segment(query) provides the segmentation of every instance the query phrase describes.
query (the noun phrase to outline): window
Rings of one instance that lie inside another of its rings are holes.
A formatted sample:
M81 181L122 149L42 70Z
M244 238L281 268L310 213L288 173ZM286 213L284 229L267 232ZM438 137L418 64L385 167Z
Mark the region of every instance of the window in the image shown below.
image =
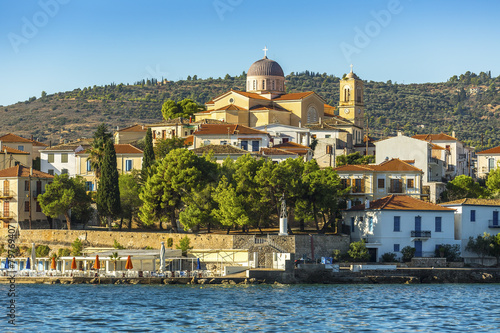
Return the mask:
M353 217L351 217L351 233L354 233L355 229L355 218Z
M383 178L379 178L378 181L378 189L384 189L385 187L385 179Z
M252 141L252 151L259 151L259 141Z
M68 174L68 169L62 169L61 172L61 174Z
M30 184L28 180L26 180L25 183L25 191L29 191L30 189Z
M23 145L19 145L17 149L21 151L24 151L24 146Z
M54 163L54 155L55 154L51 153L49 154L48 155L48 162L50 163Z
M470 220L471 222L475 222L476 220L476 212L475 210L471 210L470 213Z
M54 169L48 169L48 174L53 175L54 175Z
M402 180L400 179L391 179L390 182L390 193L403 193L402 190Z
M331 145L327 145L326 148L326 154L331 154L329 155L333 154L333 146Z
M85 185L86 191L93 191L93 183L91 181L87 181L86 183L85 181Z
M275 90L275 82L273 79L272 84L272 90Z
M184 136L187 136L188 134L188 132L187 131L183 132L185 133Z
M351 186L351 180L348 178L344 178L342 179L341 180L341 184L343 189L347 188L347 187Z
M68 161L68 154L66 153L62 153L61 156L61 163L67 163Z
M414 179L407 179L407 188L412 189L414 188Z
M488 172L492 171L495 167L495 162L494 158L489 158L488 161Z
M29 201L25 201L24 210L25 212L29 212L30 210L30 205Z
M331 138L331 135L325 135L325 138Z
M394 216L394 232L399 232L401 231L400 226L400 216Z
M253 80L253 90L256 90L256 80Z
M265 80L262 80L262 88L264 91L265 87Z
M36 212L42 212L41 206L40 205L38 201L36 203Z
M373 232L374 228L373 222L373 218L371 215L368 219L368 222L369 232Z
M124 171L131 171L132 169L132 160L126 160L125 162L125 166L126 170Z
M365 180L360 178L356 178L358 179L355 179L355 186L353 190L353 193L364 193L365 191Z
M357 102L360 103L362 102L362 92L360 87L358 87L357 90Z
M394 252L399 252L400 250L400 244L394 244Z
M91 161L89 160L87 160L86 170L89 172L92 171Z
M442 232L442 217L435 217L435 232Z
M248 141L244 140L242 141L241 142L241 149L246 150L248 150Z

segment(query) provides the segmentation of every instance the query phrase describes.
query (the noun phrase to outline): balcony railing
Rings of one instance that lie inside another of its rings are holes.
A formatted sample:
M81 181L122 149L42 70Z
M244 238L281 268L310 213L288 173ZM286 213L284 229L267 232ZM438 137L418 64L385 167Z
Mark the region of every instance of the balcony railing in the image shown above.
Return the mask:
M0 191L0 198L11 198L15 196L15 195L14 191L7 189L3 189L5 190Z
M431 236L431 231L420 231L412 230L411 233L411 237L420 238L430 238Z
M488 220L488 224L489 228L500 228L500 225L498 220L494 221L495 220Z
M8 220L16 218L14 212L10 211L2 211L4 212L0 212L0 220Z
M32 191L33 195L33 198L37 198L37 196L45 193L45 191L40 191L42 192L35 190Z

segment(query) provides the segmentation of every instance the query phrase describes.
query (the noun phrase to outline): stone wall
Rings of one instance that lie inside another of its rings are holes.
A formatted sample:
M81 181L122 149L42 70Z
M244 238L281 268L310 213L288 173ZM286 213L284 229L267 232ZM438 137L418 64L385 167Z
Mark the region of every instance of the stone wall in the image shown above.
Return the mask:
M296 259L300 259L304 255L312 259L312 245L314 249L314 260L323 257L332 257L333 251L337 249L344 253L348 251L349 247L350 239L348 235L295 235L295 249Z

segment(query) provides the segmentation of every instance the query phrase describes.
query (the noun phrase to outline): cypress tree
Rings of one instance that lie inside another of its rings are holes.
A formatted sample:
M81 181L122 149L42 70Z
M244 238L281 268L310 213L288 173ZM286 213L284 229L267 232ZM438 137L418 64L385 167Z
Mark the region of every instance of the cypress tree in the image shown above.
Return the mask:
M145 139L145 145L143 153L142 169L141 172L143 181L146 181L149 174L149 170L155 159L152 140L152 132L150 128L148 128Z
M118 215L121 212L117 164L116 159L116 154L112 140L107 140L105 146L104 153L104 157L102 162L101 177L99 181L99 186L97 192L97 196L96 201L99 214L106 217L108 221L108 228L111 230L112 219Z

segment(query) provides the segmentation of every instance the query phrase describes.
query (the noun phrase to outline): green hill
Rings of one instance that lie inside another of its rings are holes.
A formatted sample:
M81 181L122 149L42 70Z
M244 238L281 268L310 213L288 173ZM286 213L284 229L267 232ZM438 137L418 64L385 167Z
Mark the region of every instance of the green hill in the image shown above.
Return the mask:
M42 141L58 142L61 136L67 140L91 136L97 125L103 122L109 125L111 129L125 127L135 123L145 124L161 120L161 105L168 99L180 100L190 98L201 104L230 89L245 90L245 73L236 77L199 79L195 76L186 80L171 82L166 81L158 82L154 79L138 82L132 85L116 84L90 87L48 95L42 93L42 97L38 98L33 97L26 101L0 108L0 133L12 132L25 136L32 135ZM365 104L371 135L378 136L394 135L399 129L407 134L448 132L456 131L458 138L470 145L479 148L483 135L484 147L500 145L500 97L499 91L500 77L492 78L489 73L476 74L468 72L458 77L454 76L444 83L408 84L400 84L389 82L365 81ZM287 91L294 92L313 90L323 97L330 105L336 106L339 95L339 78L332 75L306 72L287 75Z

